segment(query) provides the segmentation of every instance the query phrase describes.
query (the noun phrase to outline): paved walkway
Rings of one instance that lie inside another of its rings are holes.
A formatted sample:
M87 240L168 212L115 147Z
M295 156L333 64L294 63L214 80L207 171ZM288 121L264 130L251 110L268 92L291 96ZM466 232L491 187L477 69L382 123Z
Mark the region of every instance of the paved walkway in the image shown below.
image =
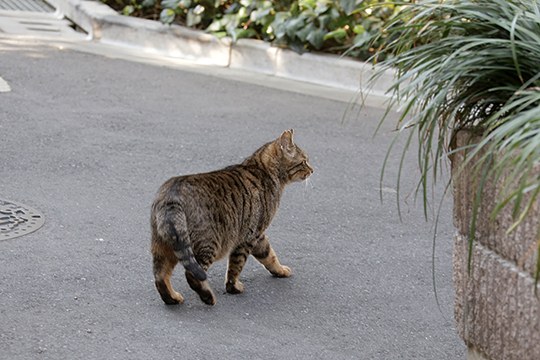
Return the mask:
M346 113L349 99L337 96L335 90L222 69L196 66L154 57L134 56L138 52L92 43L82 34L35 34L0 33L0 75L10 87L0 94L0 175L0 197L33 207L45 216L45 226L30 234L0 242L0 357L8 359L312 359L463 359L465 346L455 333L452 316L453 293L451 279L451 204L445 202L435 256L436 282L442 309L434 301L432 279L432 223L424 221L421 207L408 197L403 205L404 221L399 223L395 203L395 177L399 156L390 157L388 178L383 185L383 204L379 199L379 176L386 149L395 137L389 122L375 139L372 135L384 111L370 107ZM296 275L289 279L274 279L251 259L241 276L247 291L238 296L223 294L224 261L216 264L208 275L219 299L215 307L204 306L187 286L180 271L175 274L174 285L187 298L184 306L164 306L154 288L149 253L149 207L157 187L170 176L216 169L237 162L287 128L294 128L298 143L307 150L316 171L309 184L292 185L285 193L279 213L268 233L283 263L290 266ZM404 196L416 186L413 175L403 180ZM417 171L414 157L405 158L405 174Z

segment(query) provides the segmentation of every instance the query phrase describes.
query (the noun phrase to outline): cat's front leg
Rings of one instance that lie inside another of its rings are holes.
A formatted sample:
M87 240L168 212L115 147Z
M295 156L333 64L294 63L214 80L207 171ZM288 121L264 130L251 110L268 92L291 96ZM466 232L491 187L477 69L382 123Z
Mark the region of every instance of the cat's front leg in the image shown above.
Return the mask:
M244 286L240 280L239 281L239 276L251 251L254 245L249 243L240 245L233 249L233 250L229 256L227 273L225 285L226 287L226 291L231 294L238 294L244 292Z
M271 246L266 235L262 235L257 242L255 246L252 251L252 255L273 275L277 277L290 277L292 273L291 269L287 266L281 265L277 256L277 255Z

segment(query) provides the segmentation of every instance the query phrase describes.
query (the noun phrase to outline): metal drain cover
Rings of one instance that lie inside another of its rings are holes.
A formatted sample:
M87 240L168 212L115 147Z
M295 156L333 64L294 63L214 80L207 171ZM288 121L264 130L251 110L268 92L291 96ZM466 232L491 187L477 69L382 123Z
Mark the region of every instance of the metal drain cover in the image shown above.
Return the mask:
M56 10L46 2L42 0L0 0L0 10L17 11L44 12L53 12Z
M0 240L10 239L28 234L37 230L44 224L44 218L42 214L31 208L25 205L0 199Z

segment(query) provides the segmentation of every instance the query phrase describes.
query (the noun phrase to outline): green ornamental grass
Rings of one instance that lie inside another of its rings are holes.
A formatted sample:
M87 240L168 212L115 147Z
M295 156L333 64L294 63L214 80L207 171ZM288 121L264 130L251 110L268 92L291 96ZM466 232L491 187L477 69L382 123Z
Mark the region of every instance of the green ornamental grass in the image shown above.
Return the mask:
M419 146L418 161L420 168L419 190L423 193L424 204L427 209L428 179L436 180L442 166L440 159L462 151L466 158L464 167L472 167L479 179L476 199L471 222L470 247L474 241L476 216L486 178L503 182L503 188L492 216L496 216L503 207L513 206L515 224L507 231L512 231L526 216L537 201L540 190L539 166L540 162L540 0L425 0L403 7L386 27L376 40L385 39L378 54L372 59L376 62L381 58L379 75L386 69L394 68L397 72L394 84L389 91L393 96L388 109L400 106L401 114L398 125L400 132L409 131L404 154L417 134ZM461 130L472 131L480 136L480 141L461 148L453 146L454 135ZM540 269L540 259L537 264L537 282Z

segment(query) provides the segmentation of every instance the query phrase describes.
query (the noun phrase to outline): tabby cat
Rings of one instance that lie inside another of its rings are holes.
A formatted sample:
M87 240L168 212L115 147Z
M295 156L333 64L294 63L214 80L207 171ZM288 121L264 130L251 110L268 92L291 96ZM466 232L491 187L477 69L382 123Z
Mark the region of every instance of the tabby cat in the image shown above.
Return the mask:
M181 260L188 284L199 296L204 303L214 306L216 298L207 280L206 272L212 263L228 255L228 266L225 285L227 293L236 294L244 292L243 284L238 279L249 254L253 255L273 276L288 277L292 274L289 267L281 265L276 254L270 244L265 232L277 210L284 187L291 182L306 180L314 171L308 162L308 155L293 142L293 129L286 131L277 139L264 145L240 164L227 167L221 170L207 173L174 177L165 182L160 188L152 206L151 217L151 250L153 257L153 268L157 290L166 304L178 304L184 301L183 296L172 288L170 279L175 266Z

